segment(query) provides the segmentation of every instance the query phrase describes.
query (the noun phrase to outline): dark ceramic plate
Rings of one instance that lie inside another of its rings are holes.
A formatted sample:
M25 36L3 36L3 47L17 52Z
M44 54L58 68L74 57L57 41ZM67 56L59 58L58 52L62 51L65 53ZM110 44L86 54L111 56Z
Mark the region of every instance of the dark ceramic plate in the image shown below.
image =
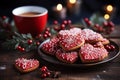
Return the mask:
M49 39L45 41L38 47L38 52L41 58L44 60L54 64L57 64L65 66L76 67L81 67L88 66L92 66L105 63L110 61L114 59L120 54L119 51L119 47L115 42L111 41L110 40L110 44L114 45L115 46L115 50L110 52L109 53L108 58L107 58L104 60L99 62L93 63L83 63L79 60L75 63L74 64L70 64L64 63L60 61L53 56L48 55L44 53L41 49L41 47L45 42L49 41Z

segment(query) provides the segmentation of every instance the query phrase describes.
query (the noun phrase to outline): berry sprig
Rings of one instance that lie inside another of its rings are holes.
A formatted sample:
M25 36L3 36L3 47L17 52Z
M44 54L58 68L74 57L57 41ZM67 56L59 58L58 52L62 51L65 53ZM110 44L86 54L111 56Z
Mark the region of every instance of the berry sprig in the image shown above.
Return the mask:
M53 23L53 29L58 32L58 31L66 29L70 29L72 26L72 21L70 20L63 20L60 24L56 19Z
M46 39L51 37L51 29L48 27L47 26L43 33L39 34L35 37L35 39L41 41L41 42L45 40Z
M101 25L100 25L98 21L98 23L94 23L91 21L89 21L91 20L87 18L83 18L85 19L83 20L87 27L93 29L93 30L98 32L101 33L105 34L109 34L114 31L115 27L114 23L111 21L103 21Z
M52 78L56 78L60 77L61 73L62 72L57 71L53 71L49 70L46 66L42 66L40 69L40 74L41 78L48 78L46 77Z
M37 49L37 47L40 43L39 40L35 40L31 35L32 34L20 34L16 32L15 32L11 39L7 39L6 41L2 43L2 48L9 50L15 50L15 49L21 52L25 52L26 50L26 52L34 49Z

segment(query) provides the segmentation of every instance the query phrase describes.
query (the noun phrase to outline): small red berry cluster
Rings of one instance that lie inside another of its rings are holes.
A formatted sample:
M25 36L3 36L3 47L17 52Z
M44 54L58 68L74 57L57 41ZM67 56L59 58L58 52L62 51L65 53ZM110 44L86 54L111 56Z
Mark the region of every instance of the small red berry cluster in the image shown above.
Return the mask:
M51 71L45 66L44 66L40 68L40 72L41 78L45 78L49 77L54 78L58 78L59 77L61 73L56 71Z
M38 41L33 41L32 39L28 39L27 41L27 45L33 45L34 44L38 46L40 45L40 42ZM25 52L26 51L25 48L20 45L19 44L16 48L17 50L21 52Z
M88 26L90 27L96 31L101 33L110 34L113 30L114 32L115 27L114 23L111 21L104 21L102 25L92 23L88 18L84 18L84 21L87 25Z
M71 26L72 21L70 20L63 20L61 24L56 20L54 20L53 23L54 24L50 27L46 27L45 31L42 33L37 35L36 38L36 39L40 39L38 40L42 41L50 37L51 37L52 33L52 29L58 32L58 31L66 29L66 28L70 28ZM69 26L70 27L68 27L68 26Z
M20 46L17 46L17 48L15 48L21 52L24 52L25 50L25 48Z
M114 51L115 50L115 46L111 44L107 44L109 45L105 45L105 48L109 51Z
M59 21L55 20L53 23L54 25L54 27L53 27L55 31L58 31L66 29L69 25L70 28L72 21L70 20L63 20L61 24L57 22Z
M50 27L47 27L43 33L37 35L36 38L37 39L42 39L40 40L45 39L51 37L51 31Z

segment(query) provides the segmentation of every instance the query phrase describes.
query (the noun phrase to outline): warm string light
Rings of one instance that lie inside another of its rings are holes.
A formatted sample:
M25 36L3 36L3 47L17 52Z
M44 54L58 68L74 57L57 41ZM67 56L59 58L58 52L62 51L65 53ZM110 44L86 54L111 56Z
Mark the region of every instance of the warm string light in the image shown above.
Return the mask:
M106 9L108 12L112 12L113 10L113 6L112 5L108 5L107 4Z
M76 3L76 0L69 0L69 3L74 4Z
M56 8L57 8L58 11L61 11L63 7L62 4L58 4Z
M110 17L110 15L109 14L105 14L104 17L104 19L108 20Z
M108 4L110 5L108 5L105 7L106 13L104 16L104 19L109 20L113 12L113 8L114 9L112 5Z

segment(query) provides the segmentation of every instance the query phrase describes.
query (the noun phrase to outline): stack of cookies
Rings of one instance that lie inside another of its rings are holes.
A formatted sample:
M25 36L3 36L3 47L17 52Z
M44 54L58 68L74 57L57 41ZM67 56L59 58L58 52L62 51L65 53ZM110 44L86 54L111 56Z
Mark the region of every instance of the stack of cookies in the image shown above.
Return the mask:
M93 31L94 30L88 29L72 28L68 30L62 30L58 32L57 36L56 36L52 38L47 42L44 43L41 48L44 53L52 56L57 58L59 60L66 63L70 63L70 64L74 63L78 60L80 60L84 63L88 63L101 61L105 59L108 55L108 51L104 48L104 45L106 45L110 43L108 39L104 38L101 34L98 33Z

